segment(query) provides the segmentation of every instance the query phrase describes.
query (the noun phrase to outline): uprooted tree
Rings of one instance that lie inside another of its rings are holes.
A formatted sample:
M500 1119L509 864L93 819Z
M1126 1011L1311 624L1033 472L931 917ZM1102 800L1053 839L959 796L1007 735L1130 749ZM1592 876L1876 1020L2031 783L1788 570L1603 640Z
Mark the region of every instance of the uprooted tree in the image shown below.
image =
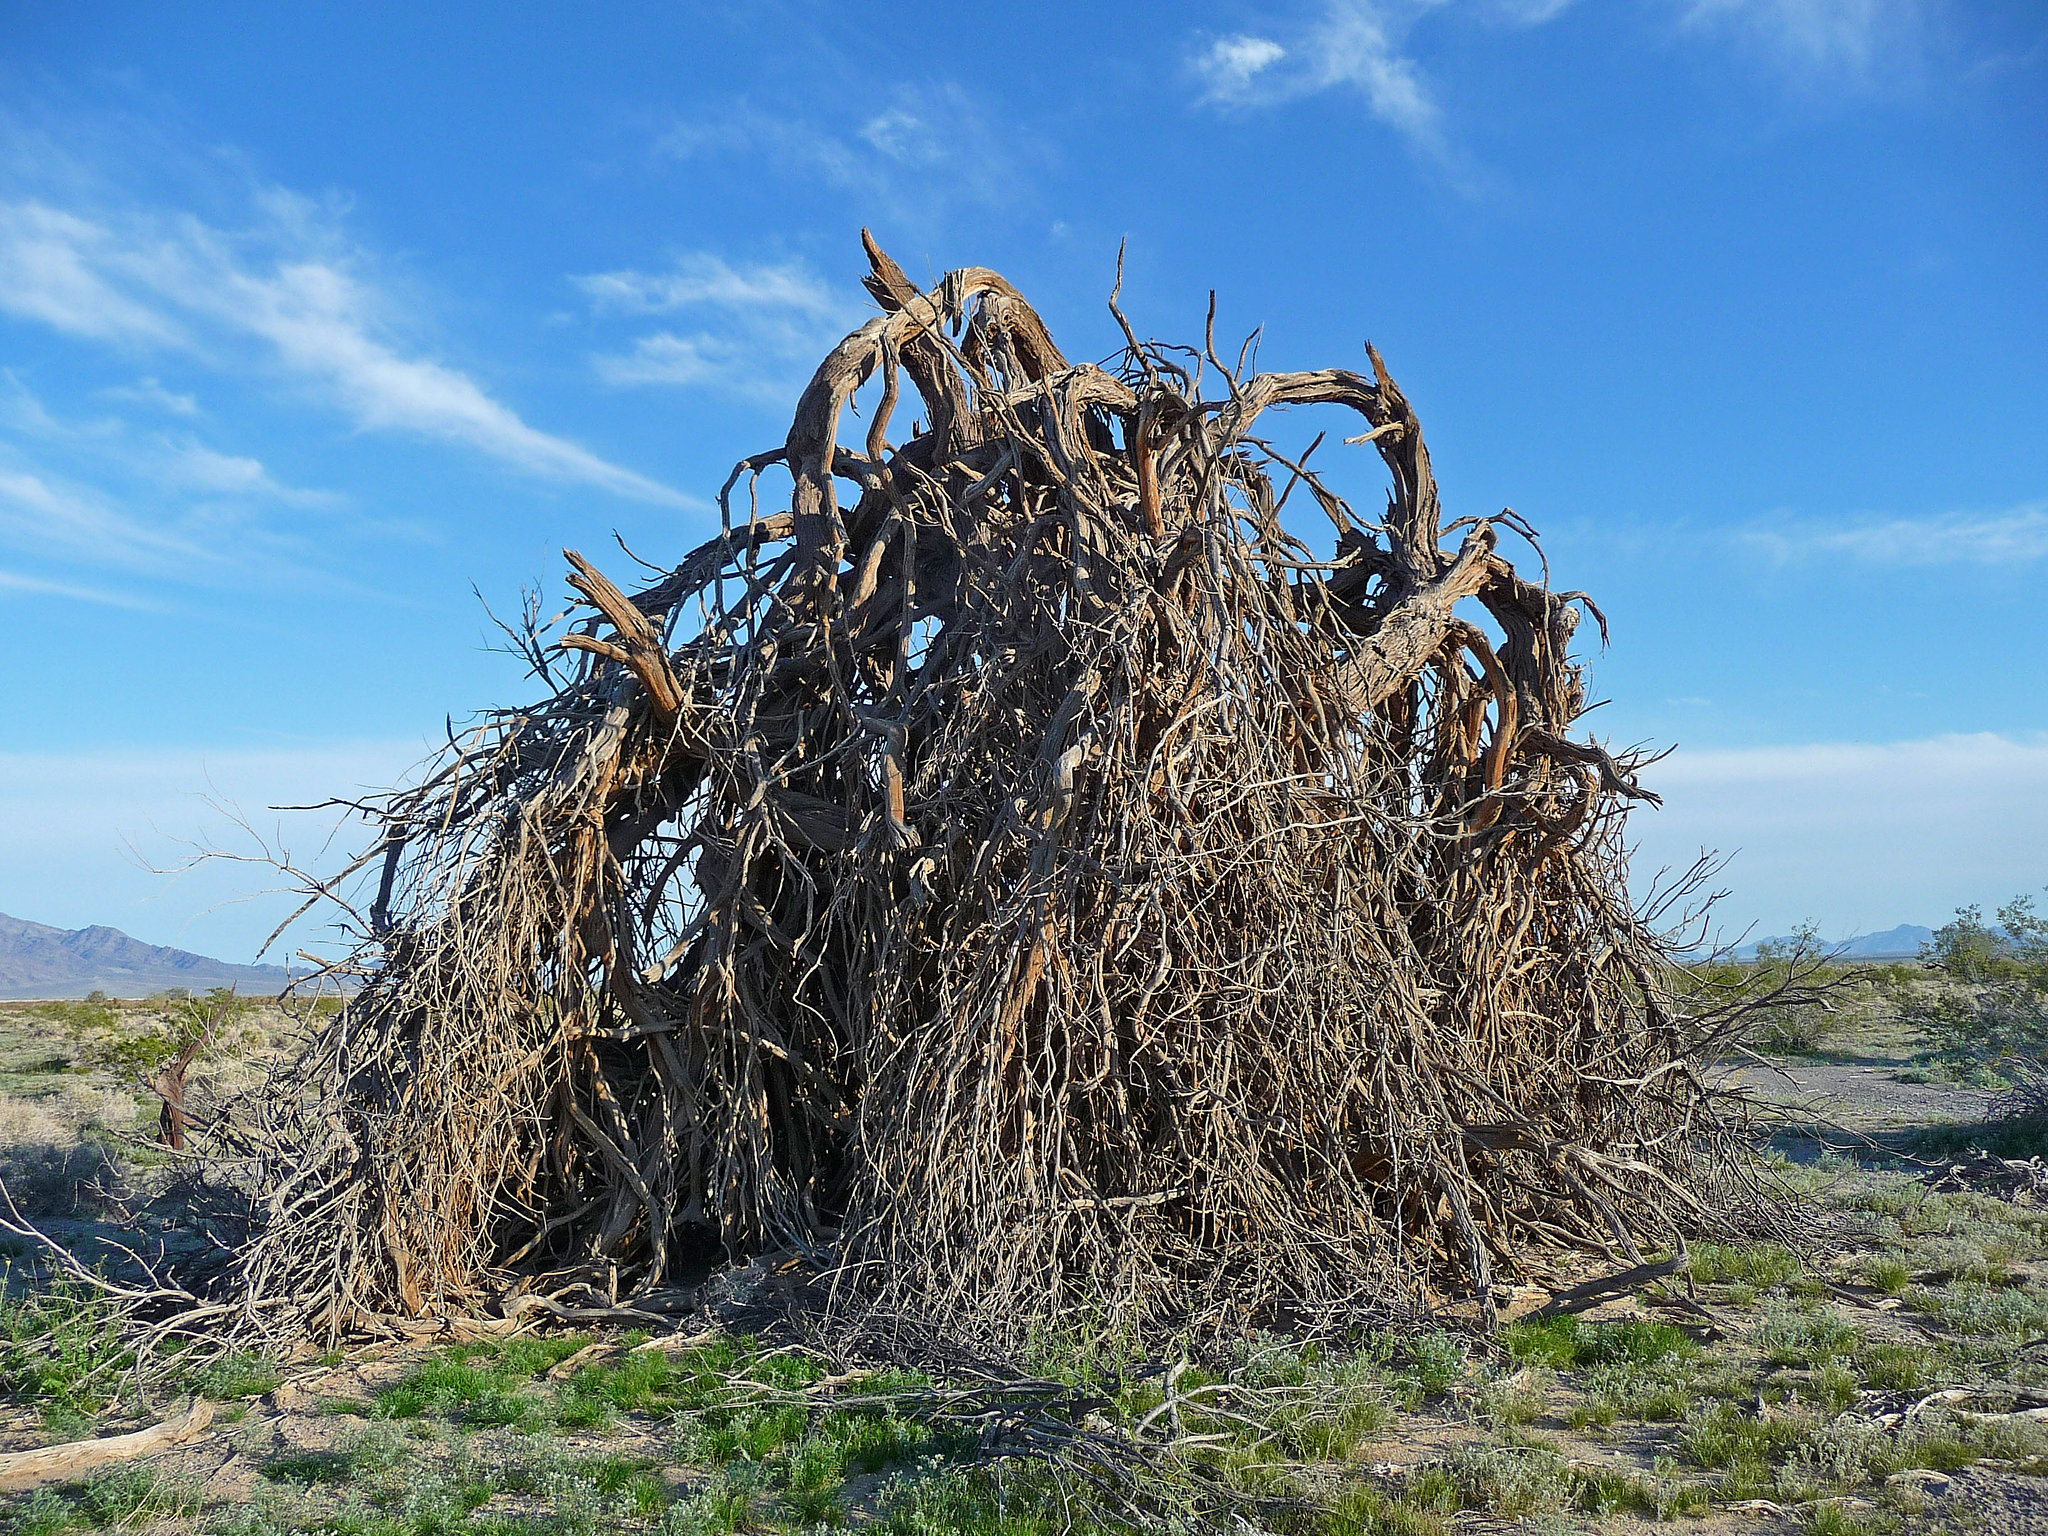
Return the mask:
M1141 342L1111 298L1128 345L1110 367L1069 363L1021 294L994 271L967 267L921 293L870 239L867 287L883 311L831 350L800 399L786 442L742 461L725 485L723 531L646 589L629 595L571 553L579 613L567 631L520 630L546 696L485 718L408 789L375 801L359 991L240 1136L262 1165L256 1225L235 1263L247 1314L331 1333L367 1316L476 1309L516 1289L589 1284L628 1298L671 1288L689 1255L801 1253L860 1297L916 1301L924 1315L1010 1330L1078 1306L1125 1319L1229 1320L1477 1294L1573 1249L1624 1255L1717 1219L1731 1167L1655 937L1629 906L1622 827L1640 763L1569 735L1587 700L1569 645L1590 600L1520 574L1498 545L1514 514L1445 524L1416 413L1387 370L1257 373L1200 349ZM1272 411L1315 406L1352 412L1392 478L1377 522L1259 434ZM1281 521L1290 502L1335 523L1335 555L1321 559ZM879 374L861 448L839 440L849 399ZM905 380L922 400L922 420L894 444Z

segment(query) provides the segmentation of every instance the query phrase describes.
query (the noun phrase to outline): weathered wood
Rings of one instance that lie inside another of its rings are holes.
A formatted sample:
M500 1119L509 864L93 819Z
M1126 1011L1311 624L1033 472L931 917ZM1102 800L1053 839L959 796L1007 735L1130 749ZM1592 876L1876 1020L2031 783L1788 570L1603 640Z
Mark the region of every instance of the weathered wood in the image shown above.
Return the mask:
M961 268L922 292L869 236L867 286L884 310L833 346L803 391L781 444L741 459L721 490L722 531L634 595L573 553L568 633L533 622L515 637L549 690L529 707L492 714L412 790L385 802L388 853L357 994L253 1132L273 1216L240 1258L258 1302L319 1328L388 1311L645 1323L656 1291L711 1239L736 1256L786 1252L836 1272L836 1293L1009 1337L1073 1312L1199 1325L1427 1306L1454 1289L1480 1300L1535 1251L1602 1249L1633 1257L1715 1217L1733 1161L1665 985L1670 955L1630 910L1623 825L1642 759L1576 736L1587 684L1569 648L1584 597L1519 577L1496 535L1534 536L1511 510L1448 521L1416 411L1386 366L1262 374L1216 348L1144 342L1111 300L1127 347L1111 364L1070 364L1025 298L988 268ZM1386 505L1354 509L1310 460L1269 441L1305 411L1339 412L1386 472ZM839 441L851 400L879 372L881 389L858 446ZM1332 559L1287 528L1290 504L1336 527Z
M196 1397L184 1412L149 1428L122 1435L77 1441L44 1448L0 1454L0 1492L20 1492L54 1482L73 1480L100 1468L141 1458L193 1442L209 1432L215 1410L212 1403Z

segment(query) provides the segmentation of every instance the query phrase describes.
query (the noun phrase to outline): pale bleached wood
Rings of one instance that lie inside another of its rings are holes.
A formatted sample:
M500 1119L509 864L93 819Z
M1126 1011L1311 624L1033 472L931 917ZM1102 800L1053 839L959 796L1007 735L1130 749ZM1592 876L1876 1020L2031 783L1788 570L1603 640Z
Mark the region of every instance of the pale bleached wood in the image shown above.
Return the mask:
M212 1403L196 1398L185 1412L148 1428L122 1435L73 1442L0 1455L0 1492L14 1493L60 1481L73 1480L96 1469L141 1458L191 1442L209 1433L214 1411Z

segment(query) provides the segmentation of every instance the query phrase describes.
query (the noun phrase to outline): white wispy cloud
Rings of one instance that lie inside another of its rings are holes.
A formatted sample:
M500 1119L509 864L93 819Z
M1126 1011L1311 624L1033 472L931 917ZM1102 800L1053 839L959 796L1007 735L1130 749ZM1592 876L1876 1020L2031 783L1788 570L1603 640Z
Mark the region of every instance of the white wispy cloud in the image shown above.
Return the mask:
M1729 749L1680 749L1645 773L1646 782L1665 797L1662 809L1643 808L1629 818L1638 847L1634 865L1640 883L1660 867L1683 868L1704 847L1733 855L1723 881L1733 891L1728 915L1779 934L1810 917L1830 933L1875 932L1902 922L1937 923L1961 903L1998 901L2048 880L2041 853L2048 845L2048 737L1972 732L1890 743L1839 742Z
M600 310L638 314L664 313L694 306L711 306L729 310L795 311L829 315L841 307L822 280L801 261L735 266L713 253L691 253L678 258L669 272L651 274L628 270L581 276L573 280Z
M1251 94L1253 83L1260 74L1286 57L1287 49L1271 39L1252 35L1234 35L1214 40L1193 62L1194 71L1207 83L1211 99L1229 102L1241 101Z
M648 385L688 386L729 380L749 363L740 348L704 334L691 336L662 331L635 338L627 353L603 353L593 356L593 366L606 383L621 387Z
M656 142L656 153L681 161L699 161L741 156L764 158L786 173L813 179L859 200L865 218L928 229L943 211L959 207L1012 206L1029 194L1050 154L1044 142L1014 115L1000 120L955 81L927 81L898 84L878 110L870 107L852 115L761 109L744 97L722 101L672 125ZM848 99L871 101L864 82L849 82Z
M174 415L192 417L201 413L195 396L170 390L153 377L143 377L133 385L109 387L98 392L100 398L115 402L142 405Z
M1352 90L1371 115L1399 133L1418 153L1452 173L1454 181L1472 183L1446 123L1444 111L1413 46L1418 26L1432 13L1454 11L1493 24L1525 29L1546 25L1573 7L1575 0L1320 0L1320 8L1306 22L1276 22L1198 39L1189 47L1187 63L1204 105L1225 110L1268 108L1329 91ZM1738 38L1782 70L1806 77L1872 75L1885 65L1914 56L1925 29L1928 0L1653 0L1687 34Z
M1826 71L1862 75L1870 73L1891 55L1912 50L1925 20L1923 0L1678 0L1683 24L1690 30L1739 34L1780 66L1800 71Z
M128 594L66 582L52 580L0 568L0 591L37 596L53 596L68 600L142 611L160 611L159 606Z
M247 229L225 231L183 211L116 199L103 189L73 188L81 206L58 206L50 189L0 199L0 311L127 354L174 351L221 371L275 371L312 388L367 430L397 432L454 442L538 477L599 487L622 496L671 505L693 504L680 493L529 424L463 371L409 346L400 309L367 273L372 263L317 206L277 189L257 189Z
M251 457L220 452L192 438L174 444L166 442L162 470L169 484L200 493L266 499L301 507L335 505L343 499L334 493L285 485L275 480L261 461Z
M0 203L0 308L69 334L134 347L144 345L187 346L191 338L172 318L127 293L104 268L120 264L127 255L106 229L87 219L36 201Z
M144 574L175 570L202 576L222 565L221 553L168 528L135 517L101 491L57 477L40 466L24 465L16 454L0 462L0 541L14 548L61 556L83 564Z
M2033 503L1997 512L1957 512L1924 516L1877 517L1837 523L1793 519L1741 531L1741 543L1779 562L1840 558L1875 565L1910 566L2023 564L2048 559L2048 503Z
M690 328L667 327L633 337L624 350L596 353L592 362L602 380L613 385L709 386L766 399L787 399L824 351L861 322L861 307L835 293L802 261L735 265L714 253L683 254L665 271L620 270L572 278L598 316L688 316Z
M1418 21L1449 0L1326 0L1309 24L1271 34L1247 31L1211 40L1197 48L1188 62L1205 104L1226 109L1262 108L1342 88L1357 93L1371 115L1392 128L1422 155L1451 169L1456 158L1444 128L1442 111L1421 68L1407 46ZM1556 14L1557 6L1513 7L1496 14L1524 26Z
M147 577L158 583L208 585L306 575L312 568L309 536L300 519L276 517L278 510L306 511L340 507L346 499L333 492L287 484L254 456L224 451L192 432L135 431L118 416L69 417L50 410L15 374L0 372L0 549L38 563L55 563L59 573L36 575L37 590L53 596L75 591L97 601L98 587L72 579L79 570Z

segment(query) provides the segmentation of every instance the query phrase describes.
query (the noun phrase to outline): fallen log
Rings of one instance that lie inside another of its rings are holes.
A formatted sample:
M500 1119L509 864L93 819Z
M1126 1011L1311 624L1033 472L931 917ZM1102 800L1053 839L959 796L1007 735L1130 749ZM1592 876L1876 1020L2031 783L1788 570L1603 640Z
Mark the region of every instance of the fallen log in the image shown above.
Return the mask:
M0 1492L15 1493L55 1482L75 1480L99 1468L140 1458L195 1441L209 1432L215 1408L208 1400L195 1398L184 1412L145 1429L121 1435L80 1441L0 1455Z

